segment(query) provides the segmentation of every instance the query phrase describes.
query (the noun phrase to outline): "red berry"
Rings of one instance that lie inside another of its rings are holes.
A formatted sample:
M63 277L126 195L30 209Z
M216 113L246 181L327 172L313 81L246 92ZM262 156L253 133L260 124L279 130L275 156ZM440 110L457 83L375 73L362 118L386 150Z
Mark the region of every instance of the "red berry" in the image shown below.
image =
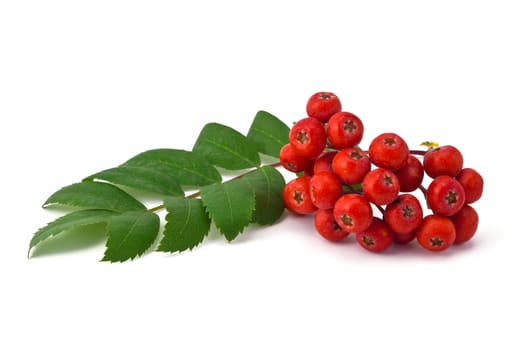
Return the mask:
M343 194L343 190L342 185L337 177L333 172L324 171L313 175L310 180L310 198L315 206L320 209L332 209L335 203Z
M427 203L430 209L436 214L446 216L454 215L462 208L465 202L465 192L462 185L454 178L446 175L442 175L435 178L430 184L427 191L426 196Z
M360 246L370 251L375 252L381 252L385 250L390 247L394 239L393 233L388 226L380 219L374 216L372 222L368 228L363 231L356 233L356 239Z
M332 210L323 210L321 209L316 212L314 220L315 227L318 233L323 237L328 240L333 241L338 241L343 239L349 235L349 232L342 230L335 220Z
M370 203L361 195L357 194L346 194L339 198L336 202L333 209L334 216L337 223L344 231L353 232L359 232L364 230L369 226L372 221L373 213Z
M417 189L422 183L424 176L424 170L423 166L420 161L417 157L413 155L409 155L406 164L400 168L394 171L399 180L400 184L400 192L411 192Z
M455 226L456 232L455 244L463 243L471 239L474 235L477 230L478 225L479 221L479 217L477 213L474 208L469 205L465 205L460 211L451 217L451 219Z
M337 112L332 116L328 122L327 130L326 132L329 143L335 148L342 149L357 146L362 139L364 130L362 121L354 114L347 112Z
M305 158L297 155L290 144L287 144L281 148L280 153L280 162L283 167L288 170L295 173L300 172L304 170L312 163L312 159Z
M317 92L308 99L306 107L307 115L310 117L315 118L324 123L328 121L332 115L340 111L342 107L339 99L334 93L328 92Z
M341 150L335 156L332 162L332 168L335 173L344 184L350 185L360 183L371 168L370 160L362 150L354 147Z
M484 181L481 175L475 170L471 168L465 168L455 177L458 181L463 187L465 191L465 203L469 204L475 202L481 198L483 190Z
M324 153L316 159L314 163L313 170L314 173L318 173L322 171L328 171L333 172L332 165L332 161L335 156L337 153L337 151L332 151Z
M448 145L446 146L442 146L428 151L425 155L423 161L424 171L432 178L442 175L447 175L453 177L457 175L461 170L463 166L463 157L459 150L453 146Z
M416 236L416 232L415 230L408 233L398 233L394 232L393 234L394 238L394 241L399 244L407 244L413 240Z
M450 219L444 216L434 215L428 215L423 220L416 232L417 240L422 247L428 250L437 252L444 250L451 246L456 238L456 229Z
M402 194L393 202L388 205L387 206L384 213L384 220L395 233L402 234L408 234L414 231L421 223L423 219L423 209L418 199L414 195L408 194Z
M290 143L296 154L297 154L305 158L310 158L310 159L318 157L322 152L326 145L326 136L323 124L316 119L312 118L304 118L294 124L290 131L289 139Z
M379 167L380 167L392 170L397 170L406 164L409 154L409 149L407 143L399 135L392 133L383 133L373 139L369 147L369 156L372 163Z
M282 196L285 207L290 211L295 214L304 215L312 213L317 209L312 202L310 196L309 182L309 178L305 176L301 176L290 181L284 186Z
M398 197L400 187L399 182L396 176L392 171L382 168L377 168L367 173L362 182L363 192L366 198L371 202L378 205L385 205L390 203Z

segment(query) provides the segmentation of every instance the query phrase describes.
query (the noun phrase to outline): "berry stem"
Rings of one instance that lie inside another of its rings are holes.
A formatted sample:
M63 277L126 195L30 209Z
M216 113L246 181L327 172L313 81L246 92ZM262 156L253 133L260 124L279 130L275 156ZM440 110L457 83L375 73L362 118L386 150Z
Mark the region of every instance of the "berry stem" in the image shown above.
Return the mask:
M256 168L249 171L238 175L224 182L228 182L236 180L241 178L253 172L254 172L261 168L259 167ZM152 213L157 213L161 211L166 209L165 205L163 204L159 204L161 205L156 206L147 210ZM185 196L186 199L198 198L201 194L201 191L198 191ZM274 168L278 168L282 166L280 162L275 162L277 163L268 164L268 166L270 166Z

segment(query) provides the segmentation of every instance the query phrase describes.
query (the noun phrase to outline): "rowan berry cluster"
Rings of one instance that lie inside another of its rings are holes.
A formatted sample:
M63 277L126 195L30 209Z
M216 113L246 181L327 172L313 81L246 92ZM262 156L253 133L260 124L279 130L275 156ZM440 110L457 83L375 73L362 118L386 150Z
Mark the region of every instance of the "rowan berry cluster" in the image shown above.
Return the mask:
M364 131L362 120L351 112L342 111L341 101L334 93L320 92L311 96L307 102L307 117L296 122L290 130L289 141L280 151L281 166L299 175L286 184L283 191L283 202L290 212L300 215L315 214L314 222L317 232L327 240L338 241L354 233L358 244L369 251L382 252L394 243L405 244L416 239L423 248L433 251L441 251L471 239L477 230L479 218L477 213L471 205L481 197L483 190L483 178L475 169L463 167L463 156L455 146L429 147L428 151L411 151L402 137L392 132L380 134L371 141L367 151L359 147ZM421 190L430 213L426 214L420 201L413 191ZM425 175L431 179L427 189L422 186Z

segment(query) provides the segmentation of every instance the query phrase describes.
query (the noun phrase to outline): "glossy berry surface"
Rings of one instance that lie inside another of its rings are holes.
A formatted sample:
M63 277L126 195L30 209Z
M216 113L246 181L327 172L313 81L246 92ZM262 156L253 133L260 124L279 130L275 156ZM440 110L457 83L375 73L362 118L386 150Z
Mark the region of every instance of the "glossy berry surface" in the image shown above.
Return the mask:
M394 172L398 179L400 184L400 192L411 192L415 190L422 184L424 177L424 170L423 166L421 162L417 157L413 155L409 155L407 159L407 163L403 166L395 171Z
M340 151L336 154L332 162L332 168L335 173L344 184L350 185L360 183L371 168L370 158L359 148L348 148Z
M395 200L398 196L400 188L399 181L396 176L392 171L382 168L376 168L366 174L362 182L363 193L368 200L373 203L379 205L385 205L390 203Z
M434 179L429 185L426 196L427 203L431 210L436 214L447 216L453 215L461 210L461 209L465 203L465 192L461 184L455 178L445 175L441 175Z
M306 109L307 115L318 120L323 123L327 122L330 118L334 114L341 111L342 106L339 98L334 93L330 92L317 92L310 97L307 102Z
M373 213L370 203L362 195L356 194L345 194L336 201L333 209L334 217L338 225L344 230L350 232L359 232L364 230L369 226L372 221Z
M469 204L475 202L481 198L483 191L484 181L481 175L475 170L471 168L465 168L460 171L460 173L456 176L456 180L461 184L465 191L465 203Z
M391 246L394 239L393 233L390 229L384 222L384 221L376 217L374 217L371 223L368 228L363 231L356 233L356 239L360 246L370 251L375 252L382 252Z
M301 215L311 214L317 209L312 202L310 197L309 178L304 176L302 176L289 181L284 187L282 196L284 205L290 212Z
M395 233L404 234L408 234L414 231L421 223L423 219L423 209L417 197L411 194L402 194L394 201L385 207L384 220Z
M298 121L290 130L289 139L291 145L296 154L305 158L313 159L319 156L322 152L326 145L326 136L323 124L316 119L312 118L305 118Z
M337 151L330 151L322 154L315 160L313 167L313 173L318 173L324 171L328 171L333 172L332 165L333 158L334 158L337 153Z
M359 144L362 139L364 131L364 127L360 118L351 113L342 111L343 112L338 112L333 115L328 122L327 129L326 131L329 144L333 147L340 149L353 147Z
M383 133L374 138L370 144L369 149L369 156L372 163L379 167L380 167L392 170L397 170L406 164L409 154L409 148L403 138L394 133Z
M314 224L317 231L321 236L328 240L333 241L339 241L343 239L349 235L349 232L342 230L335 220L332 210L325 210L321 209L316 212L314 219Z
M394 242L398 244L407 244L414 240L416 236L416 232L415 230L408 233L399 233L393 232Z
M456 229L456 233L455 244L463 243L469 241L473 237L477 230L479 221L479 217L476 211L473 207L469 205L465 205L460 211L451 217L451 219Z
M428 215L423 220L416 232L416 236L417 240L422 247L428 250L436 252L444 250L450 247L454 242L456 238L456 229L453 222L448 217L436 215Z
M342 185L336 175L332 172L327 171L323 171L313 175L310 180L310 197L313 204L320 209L332 209L335 203L343 194L343 190Z
M448 146L443 146L429 150L425 155L423 161L424 171L432 178L442 175L447 175L453 177L459 174L463 166L463 157L460 151L454 146L446 145Z
M295 173L303 171L307 168L312 161L311 159L305 158L300 156L295 152L290 144L287 144L281 148L279 156L281 165L286 169L290 171Z

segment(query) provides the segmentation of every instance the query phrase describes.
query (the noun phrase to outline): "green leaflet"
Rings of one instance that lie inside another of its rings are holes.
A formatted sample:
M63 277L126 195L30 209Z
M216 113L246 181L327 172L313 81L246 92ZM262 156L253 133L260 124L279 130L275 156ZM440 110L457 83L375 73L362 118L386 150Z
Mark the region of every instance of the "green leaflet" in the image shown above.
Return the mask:
M255 205L255 200L253 191L249 183L241 179L225 182L225 183L206 186L201 189L201 196L207 211L221 233L225 236L228 241L235 239L244 229L250 223Z
M127 165L121 165L121 166L101 171L84 179L84 181L102 180L136 189L142 190L153 193L162 195L179 196L183 196L184 192L180 186L176 177L171 172L165 171L151 167L147 167Z
M125 162L123 166L134 166L154 169L158 172L162 172L167 173L178 181L178 184L189 186L202 186L221 182L222 178L218 170L203 157L190 151L174 149L154 149L139 154Z
M154 242L159 233L160 223L159 215L146 211L129 211L112 217L109 221L107 228L107 236L106 249L102 261L121 262L134 258L143 254Z
M225 169L236 170L256 167L260 165L260 158L254 145L243 135L237 131L227 126L216 123L208 123L202 130L193 148L194 152L209 160L213 164Z
M131 210L142 210L146 209L144 205L126 192L115 186L110 184L98 182L81 182L64 187L53 194L47 199L43 205L45 207L55 204L77 207L87 209L101 209L110 210L118 212L123 212Z
M280 120L268 112L263 111L259 111L256 115L254 119L247 135L247 139L253 144L254 144L258 152L278 158L281 149L285 144L289 142L289 136L290 128Z
M208 233L210 228L210 219L206 213L201 199L181 198L169 198L164 201L168 213L166 216L167 225L166 223L162 239L157 250L165 252L181 252L188 249L192 249L196 246L200 244Z
M73 229L88 225L107 222L112 216L116 215L115 212L107 210L90 209L86 210L76 211L65 215L56 219L37 231L33 236L30 242L28 253L29 256L31 249L43 241L60 233Z
M249 183L255 195L255 210L253 213L252 221L264 225L274 224L282 215L284 211L284 205L282 199L282 192L285 185L285 181L281 173L271 166L265 166L244 176L243 180Z

